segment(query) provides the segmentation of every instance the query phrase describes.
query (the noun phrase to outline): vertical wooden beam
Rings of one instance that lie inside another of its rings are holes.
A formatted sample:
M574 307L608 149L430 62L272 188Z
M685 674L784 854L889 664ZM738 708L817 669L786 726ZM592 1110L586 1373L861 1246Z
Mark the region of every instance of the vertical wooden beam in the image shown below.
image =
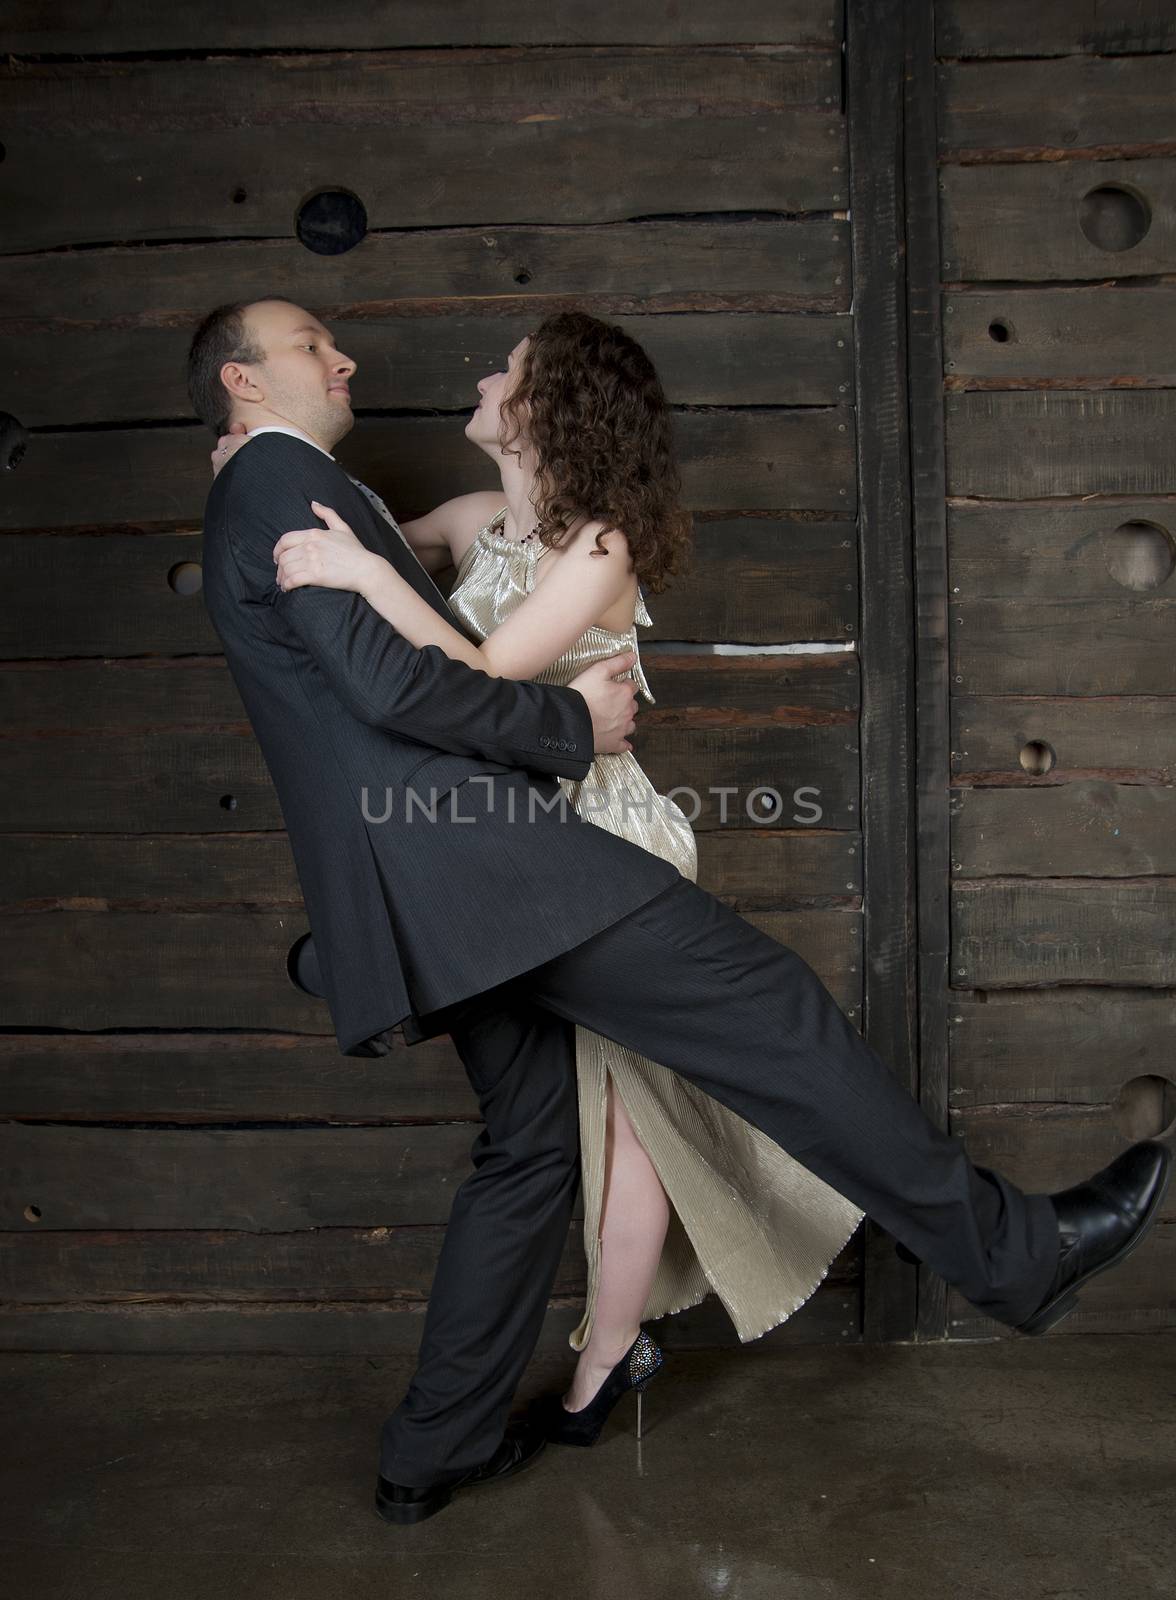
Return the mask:
M853 318L858 428L861 700L861 743L864 910L863 1034L914 1094L918 1092L916 915L914 605L910 519L910 466L907 410L904 151L905 0L846 0L845 71L853 280ZM864 1250L863 1337L869 1341L913 1339L917 1324L917 1269L896 1257L892 1238L867 1219Z
M938 146L934 0L908 0L905 10L904 136L907 319L912 535L915 582L916 756L919 1090L923 1110L942 1127L948 1127L948 1015L950 1004L950 742L949 613L944 436ZM918 1338L943 1338L947 1330L947 1286L943 1279L925 1267L918 1268Z

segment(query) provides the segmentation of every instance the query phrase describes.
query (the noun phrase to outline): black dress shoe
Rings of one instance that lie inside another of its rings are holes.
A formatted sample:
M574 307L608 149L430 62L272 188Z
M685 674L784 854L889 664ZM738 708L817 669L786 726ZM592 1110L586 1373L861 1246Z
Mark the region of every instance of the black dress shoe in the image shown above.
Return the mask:
M1060 1241L1059 1265L1044 1299L1027 1320L1015 1325L1020 1333L1041 1334L1071 1312L1077 1304L1077 1290L1095 1275L1120 1262L1138 1246L1157 1217L1169 1184L1173 1158L1171 1150L1155 1140L1144 1140L1129 1147L1112 1162L1084 1182L1050 1196L1058 1218Z
M378 1474L375 1502L378 1513L388 1522L400 1524L415 1523L430 1517L447 1505L457 1490L499 1482L531 1466L545 1448L546 1440L541 1431L512 1423L494 1454L484 1463L455 1478L425 1487L400 1485Z

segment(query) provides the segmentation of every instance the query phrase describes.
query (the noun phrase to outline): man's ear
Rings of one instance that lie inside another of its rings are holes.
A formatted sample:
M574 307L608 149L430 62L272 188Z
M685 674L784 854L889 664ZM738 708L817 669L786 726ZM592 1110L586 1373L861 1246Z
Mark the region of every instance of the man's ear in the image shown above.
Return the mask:
M260 388L255 381L250 368L238 362L226 362L220 370L220 379L231 399L255 399L263 398Z

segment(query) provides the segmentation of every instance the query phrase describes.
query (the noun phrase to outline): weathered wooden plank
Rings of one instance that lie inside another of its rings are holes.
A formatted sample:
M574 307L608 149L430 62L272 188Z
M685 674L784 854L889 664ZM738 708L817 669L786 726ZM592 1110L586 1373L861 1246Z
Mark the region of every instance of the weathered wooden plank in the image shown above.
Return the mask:
M165 733L170 730L207 731L211 726L243 731L247 718L235 685L221 656L21 663L0 669L0 724L8 736L41 737L103 733ZM675 653L670 650L650 653L647 675L658 700L655 708L638 699L639 734L648 727L835 727L853 740L858 699L858 663L853 653L711 655L707 652Z
M1176 494L1176 455L1169 446L1176 424L1176 391L1111 390L1098 392L1066 391L962 392L945 396L948 490L953 495L998 499L1023 499L1067 495Z
M157 1300L190 1304L347 1301L363 1303L427 1300L445 1230L435 1224L362 1228L323 1227L308 1231L265 1233L192 1229L106 1232L57 1230L43 1234L10 1232L0 1234L0 1291L5 1301L47 1306L86 1303L111 1305ZM572 1225L552 1290L552 1296L583 1295L586 1276L581 1223ZM855 1282L858 1272L856 1242L852 1240L831 1264L825 1283L843 1287Z
M63 245L191 239L289 237L307 195L344 186L362 200L370 229L534 222L540 206L544 223L604 222L669 214L750 210L796 213L839 209L845 202L843 124L833 111L787 107L770 114L707 118L580 117L519 123L454 123L359 129L312 123L159 133L36 134L13 124L0 174L0 202L7 216L6 251L33 250ZM46 192L56 196L52 208L42 205Z
M335 1302L301 1305L258 1306L248 1303L190 1307L158 1302L138 1302L131 1306L19 1308L0 1311L0 1349L18 1351L260 1352L265 1354L411 1356L418 1350L423 1331L423 1303L389 1302L385 1304ZM860 1336L859 1290L855 1285L823 1285L791 1318L762 1337L767 1344L856 1342ZM701 1305L649 1325L665 1350L738 1345L731 1322L713 1295ZM582 1319L582 1297L569 1304L560 1296L547 1311L536 1353L567 1358L568 1337Z
M0 862L0 907L8 911L67 910L175 911L222 910L243 906L298 910L303 902L286 833L138 835L114 834L6 834ZM860 838L854 831L768 831L745 829L719 829L698 835L699 882L740 910L794 907L860 894ZM0 1036L0 1061L4 1060L4 1039Z
M318 256L293 239L241 240L0 257L0 300L7 328L36 332L174 327L190 332L204 312L226 299L248 300L278 293L342 321L375 315L406 317L450 315L457 311L539 316L565 302L602 315L641 310L737 309L845 311L850 297L849 223L844 220L776 218L632 221L598 227L579 225L388 231L373 234L341 257Z
M3 1026L80 1029L160 1027L170 1029L211 1028L278 1029L294 1033L329 1035L333 1032L326 1002L303 993L289 978L286 964L292 944L308 927L301 912L143 913L107 910L0 916L0 947L11 961L2 1007Z
M950 293L945 298L944 362L951 387L1170 387L1176 385L1176 285L1140 284L1127 288L1099 286Z
M1145 161L1120 160L990 164L946 166L941 171L942 270L945 280L1050 280L1122 279L1176 271L1176 160L1159 158ZM1081 226L1083 198L1100 187L1121 188L1142 198L1149 214L1148 230L1131 248L1107 250L1089 241Z
M951 607L952 671L955 686L972 694L1170 694L1176 691L1176 653L1171 648L1176 623L1176 598L1131 598L977 601Z
M1170 108L1176 96L1176 54L1108 57L1072 55L1050 60L951 63L941 68L938 78L939 144L943 160L984 159L998 152L1003 159L1057 159L1082 154L1089 158L1174 153L1176 143Z
M954 781L984 778L996 774L1008 781L1065 782L1095 774L1115 782L1166 783L1176 781L1176 722L1170 701L1164 697L1114 695L1092 698L1032 694L992 697L961 693L953 699L952 769ZM1031 745L1048 746L1055 762L1044 781L1031 776L1038 764L1022 765L1021 755Z
M735 908L752 914L756 908L780 907L809 901L860 896L862 885L860 832L751 834L727 830L699 836L698 883Z
M451 0L441 9L431 0L340 0L331 11L330 46L336 49L470 45L639 43L657 45L723 43L735 31L742 40L836 48L841 38L841 8L832 0L741 0L736 29L730 14L700 0L675 0L675 4L634 7L623 0L604 0L588 9L577 0L503 0L489 8L480 0ZM321 49L324 44L323 11L313 0L288 0L285 4L237 14L160 7L154 0L121 0L116 18L96 11L90 0L63 0L48 12L38 0L11 0L6 28L6 49L17 54L86 54L107 56L122 52L193 50Z
M707 314L613 318L646 349L672 405L837 405L852 393L849 319L837 315ZM190 330L140 328L0 335L0 373L11 396L21 396L21 421L30 429L96 423L119 424L191 419L184 368ZM477 380L504 367L509 349L537 325L535 316L392 317L333 324L337 346L359 364L352 388L355 404L365 409L472 409L478 402ZM47 369L56 375L52 385L39 381Z
M0 1233L0 1292L9 1304L53 1305L139 1303L152 1300L207 1305L228 1301L259 1306L269 1302L315 1303L331 1299L361 1303L427 1300L445 1232L443 1223L356 1228L328 1226L299 1231L263 1232L193 1228L113 1231L59 1229L41 1234ZM586 1272L579 1222L571 1229L551 1294L584 1294Z
M119 734L164 733L168 730L204 731L227 727L236 735L247 731L247 715L223 656L209 654L200 656L91 661L36 661L6 665L0 672L0 725L8 738L75 738L87 733Z
M37 1029L202 1028L278 1029L292 1033L329 1035L333 1032L326 1002L301 993L287 976L286 963L291 945L307 928L302 914L239 910L220 912L167 912L73 911L0 915L0 950L6 975L2 1025ZM859 1003L860 913L854 909L822 908L780 912L749 910L747 920L796 950L814 967L848 1014Z
M1167 0L1131 0L1131 4L1105 4L1103 0L1038 0L1030 7L1018 0L940 0L936 7L937 47L941 56L1036 56L1088 51L1109 54L1176 49L1176 20Z
M1115 784L1101 779L1085 779L1053 786L1000 788L985 786L956 788L952 793L952 870L965 878L1004 874L1034 877L1110 877L1155 874L1176 875L1176 785Z
M196 426L33 434L25 460L0 483L0 526L21 529L172 523L200 518L208 491L212 437L207 430ZM763 511L822 510L849 517L855 508L853 409L846 406L805 409L675 412L673 422L686 502L695 511ZM456 494L489 487L484 456L468 444L461 418L361 418L338 450L341 463L377 491L405 521Z
M341 1055L334 1037L255 1033L151 1033L135 1034L16 1034L0 1036L0 1115L67 1122L88 1120L181 1123L249 1121L343 1121L354 1124L478 1119L478 1102L450 1039L445 1034L410 1047L395 1032L390 1053L378 1061Z
M455 1191L470 1170L470 1148L479 1130L469 1123L426 1127L176 1130L9 1124L0 1130L3 1212L16 1231L82 1228L188 1228L286 1232L313 1227L391 1227L406 1223L445 1222ZM40 1215L30 1221L25 1211L36 1206Z
M4 659L197 653L219 654L221 646L199 593L179 594L168 583L173 567L202 560L202 542L197 532L148 534L113 531L100 536L9 534L0 537L0 589L8 599L0 617L0 656ZM641 644L659 640L776 643L853 637L857 624L857 560L852 525L841 522L744 518L695 523L691 572L678 577L671 588L647 600L654 627L641 631ZM664 670L657 657L649 656L650 670Z
M176 593L168 579L175 567L202 562L202 538L197 530L153 534L116 531L101 535L0 535L0 584L10 603L0 613L0 655L3 659L168 654L219 654L222 648L199 591ZM44 721L53 722L50 697ZM52 680L43 676L38 682L48 690Z
M903 66L902 207L905 214L905 325L910 439L911 571L913 586L914 804L919 866L915 874L915 910L918 1100L935 1126L946 1127L949 1056L947 1006L949 999L949 890L943 863L949 859L949 806L947 747L951 691L945 606L949 588L945 501L943 408L943 318L939 263L939 214L934 45L935 7L933 0L921 0L904 18L905 58ZM925 1269L917 1274L917 1337L921 1340L942 1339L945 1329L944 1281Z
M911 457L906 349L906 226L903 157L905 126L904 77L912 68L906 44L924 19L924 8L899 0L864 0L847 7L846 82L854 255L854 344L855 388L862 417L870 420L860 431L860 494L862 711L861 738L864 770L861 821L870 912L864 923L865 1035L906 1088L917 1091L917 969L915 800L912 788L915 711L911 689L911 640L915 629L914 596L909 577ZM895 1255L891 1241L871 1219L866 1223L863 1334L871 1343L913 1338L917 1321L917 1275Z
M1030 985L1088 983L1113 985L1176 986L1176 945L1170 935L1176 913L1176 878L1155 877L1127 880L1016 879L956 881L952 893L952 984L959 988L1022 988Z
M1060 596L1096 600L1128 594L1162 586L1163 544L1176 541L1176 500L1101 497L1081 502L993 505L978 503L948 505L948 525L952 591L968 602L987 600L1046 600Z
M1139 1076L1176 1077L1176 1010L1167 991L1068 986L1051 990L962 992L950 996L951 1052L951 1105L958 1110L1017 1102L1117 1104L1124 1085Z
M839 64L835 52L737 46L648 49L582 45L534 51L522 48L418 50L234 56L219 53L211 58L20 63L0 69L0 90L14 122L36 133L168 133L309 123L358 129L430 124L548 121L596 115L675 118L773 113L787 106L829 107L840 99Z
M1097 1333L1122 1333L1171 1330L1176 1312L1176 1222L1168 1219L1157 1224L1136 1252L1119 1265L1092 1280L1081 1290L1078 1306L1048 1337ZM948 1289L948 1327L951 1338L1021 1338L1008 1326L984 1316L954 1289Z
M751 644L855 640L858 627L858 555L854 525L841 521L759 517L695 521L691 568L661 594L649 596L646 604L654 624L639 641L697 641ZM833 669L835 676L857 678L856 656ZM652 670L661 670L667 659L659 654L648 659ZM796 658L816 663L818 656Z

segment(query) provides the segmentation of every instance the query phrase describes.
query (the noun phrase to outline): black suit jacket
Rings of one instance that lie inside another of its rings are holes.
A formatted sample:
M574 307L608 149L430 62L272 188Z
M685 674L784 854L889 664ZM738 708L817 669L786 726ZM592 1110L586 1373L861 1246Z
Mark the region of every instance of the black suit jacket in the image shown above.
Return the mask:
M496 678L452 660L438 647L414 648L357 594L315 586L279 590L272 550L283 531L317 525L310 500L329 504L447 620L460 627L425 571L339 466L309 443L275 432L248 441L217 476L206 504L203 557L205 601L276 788L297 868L329 1009L342 1054L373 1054L386 1048L385 1030L399 1023L411 1043L443 1031L443 1008L533 968L615 922L680 877L672 864L580 818L569 805L547 809L561 795L556 777L585 778L593 757L592 723L583 697L572 688ZM481 775L473 824L458 787ZM548 804L528 803L529 787Z

